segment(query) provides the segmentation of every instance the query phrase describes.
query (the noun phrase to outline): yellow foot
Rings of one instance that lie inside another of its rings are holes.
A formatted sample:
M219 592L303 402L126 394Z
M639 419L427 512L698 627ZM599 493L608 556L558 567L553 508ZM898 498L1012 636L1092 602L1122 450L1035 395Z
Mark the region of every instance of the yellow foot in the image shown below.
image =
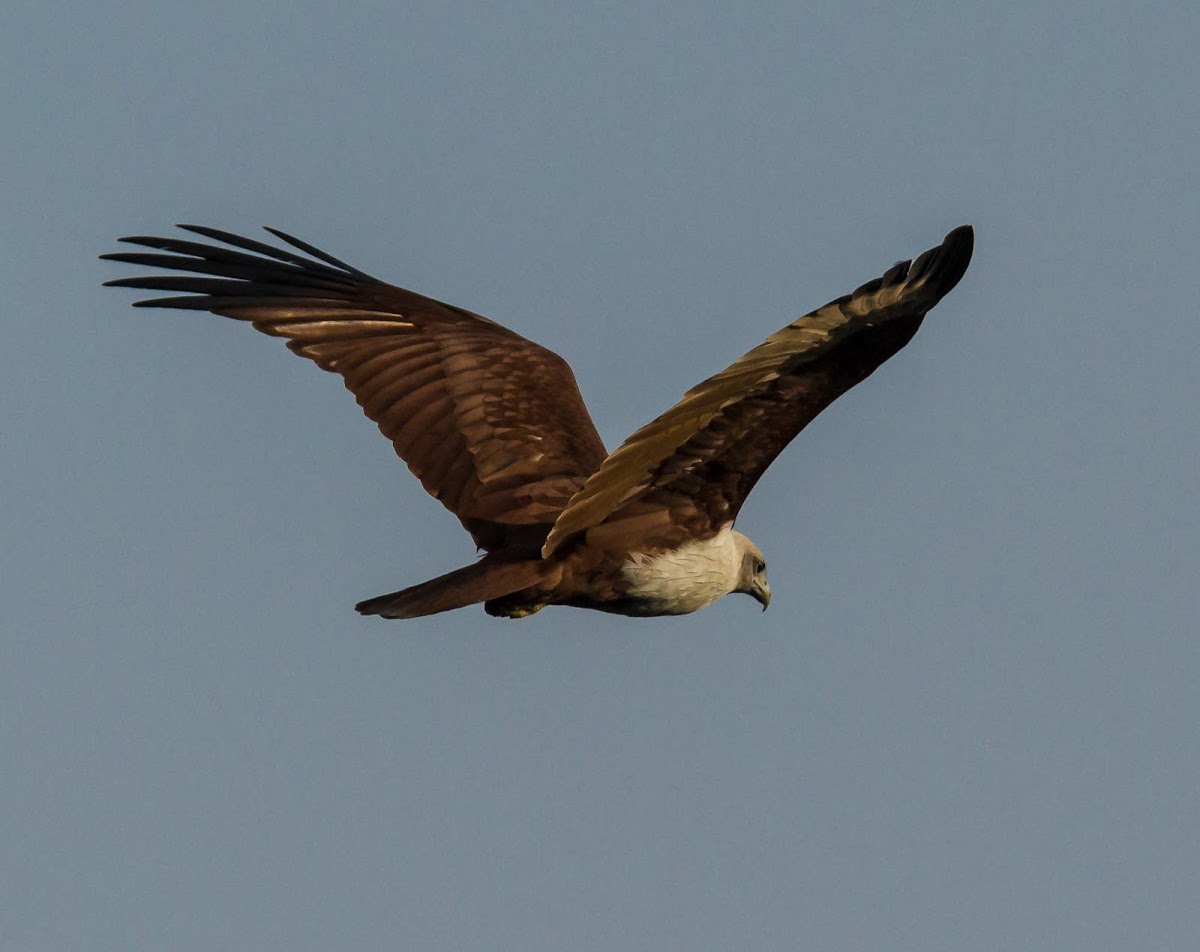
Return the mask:
M531 615L546 607L546 603L507 603L503 598L492 601L486 602L484 606L487 614L497 617L522 618Z

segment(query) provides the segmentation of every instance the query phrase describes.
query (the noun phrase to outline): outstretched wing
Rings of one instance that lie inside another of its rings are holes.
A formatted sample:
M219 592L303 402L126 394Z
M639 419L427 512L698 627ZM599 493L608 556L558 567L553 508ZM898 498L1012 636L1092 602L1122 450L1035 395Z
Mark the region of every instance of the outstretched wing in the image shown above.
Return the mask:
M634 434L606 460L559 517L542 550L547 556L576 531L623 519L644 520L655 511L670 510L673 522L687 525L691 533L707 533L733 520L758 479L783 448L832 401L869 375L913 337L927 312L963 277L973 251L973 229L963 225L948 234L942 244L910 262L900 262L877 279L786 326L724 370L691 389L678 404Z
M164 253L126 252L103 255L105 259L183 273L115 279L107 285L182 294L139 301L136 306L202 310L249 322L262 333L285 338L292 351L337 374L427 490L455 514L483 548L496 548L523 536L539 543L554 519L607 455L582 400L570 366L556 354L479 315L379 281L301 241L273 229L267 230L310 257L214 229L184 225L183 229L231 247L173 238L129 237L120 240Z

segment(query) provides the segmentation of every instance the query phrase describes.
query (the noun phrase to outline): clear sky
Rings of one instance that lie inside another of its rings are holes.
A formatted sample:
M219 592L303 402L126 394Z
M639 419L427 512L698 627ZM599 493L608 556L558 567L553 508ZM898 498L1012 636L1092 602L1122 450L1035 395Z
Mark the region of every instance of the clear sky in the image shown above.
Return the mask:
M6 949L837 950L1193 950L1200 930L1200 468L1197 299L1200 9L1193 3L584 3L16 2L0 10L0 235L6 356L0 407L0 946ZM963 221L978 229L974 264L907 349L817 420L768 471L738 521L769 558L773 607L733 596L692 617L639 621L559 608L513 623L470 609L406 624L359 618L352 604L470 561L470 539L409 474L338 382L245 327L210 315L131 310L134 293L99 286L133 270L95 260L124 233L164 233L179 220L246 232L274 224L378 276L489 315L565 355L610 447L783 324L932 245Z

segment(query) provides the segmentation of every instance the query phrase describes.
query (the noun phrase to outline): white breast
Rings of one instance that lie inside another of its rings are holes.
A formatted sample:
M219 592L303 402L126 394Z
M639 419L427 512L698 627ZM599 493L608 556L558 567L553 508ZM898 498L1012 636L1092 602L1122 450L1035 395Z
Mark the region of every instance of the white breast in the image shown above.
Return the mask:
M739 581L743 552L731 524L727 524L712 539L691 541L668 553L652 554L634 553L621 569L631 585L627 595L637 602L646 615L684 614L696 611L734 590Z

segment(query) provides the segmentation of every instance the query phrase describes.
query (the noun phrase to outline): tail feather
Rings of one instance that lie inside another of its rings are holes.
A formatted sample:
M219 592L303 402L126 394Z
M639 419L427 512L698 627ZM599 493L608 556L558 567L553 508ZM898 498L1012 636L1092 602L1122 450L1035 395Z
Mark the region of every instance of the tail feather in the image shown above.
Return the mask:
M363 615L377 615L391 619L410 619L434 614L509 595L537 584L545 577L546 563L538 556L516 560L489 555L475 563L403 590L371 598L356 605L356 610Z

